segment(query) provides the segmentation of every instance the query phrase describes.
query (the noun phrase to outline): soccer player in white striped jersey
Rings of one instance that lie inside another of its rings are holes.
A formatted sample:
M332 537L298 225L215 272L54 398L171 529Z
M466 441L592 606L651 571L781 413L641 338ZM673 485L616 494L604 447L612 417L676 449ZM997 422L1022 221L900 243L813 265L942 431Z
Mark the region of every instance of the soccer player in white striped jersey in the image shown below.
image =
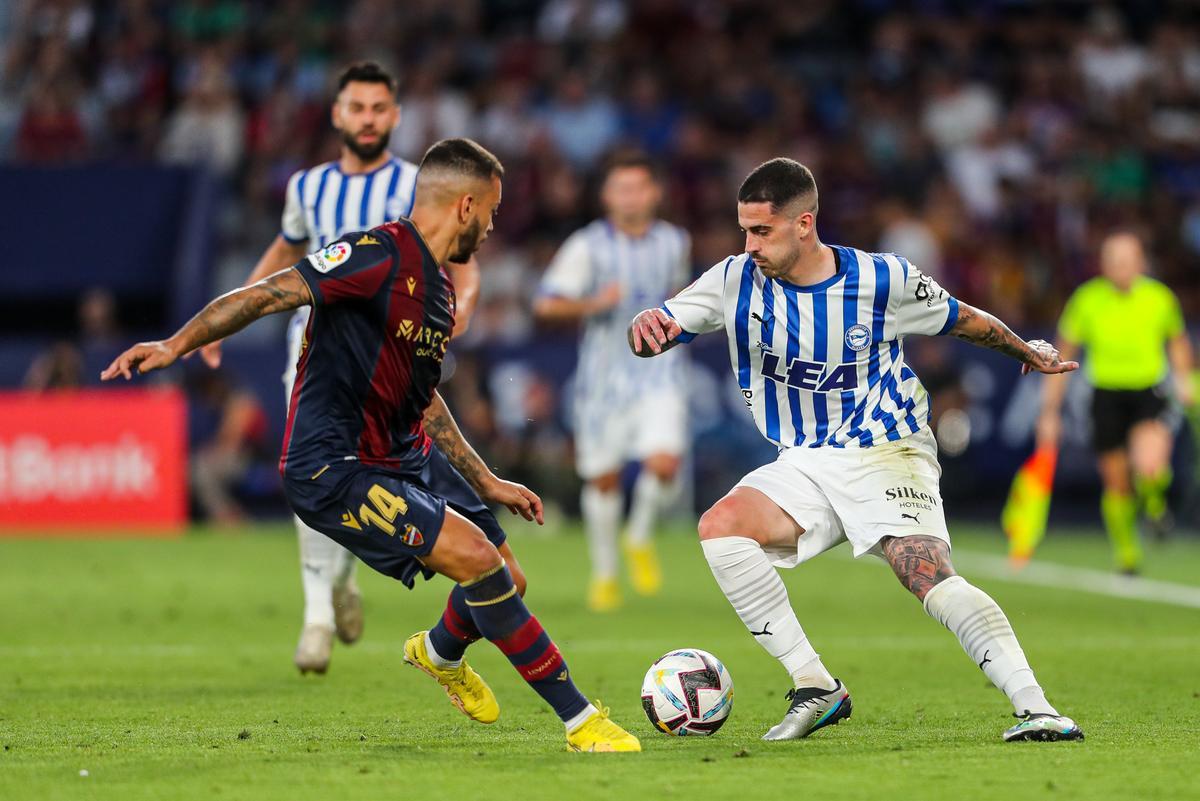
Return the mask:
M396 86L393 77L374 62L363 62L350 65L339 77L330 120L342 139L340 159L295 172L288 181L281 231L253 269L244 285L251 285L298 262L308 253L319 250L347 232L367 230L411 213L418 166L393 156L387 149L390 135L399 121L400 109L395 98ZM360 639L363 628L361 596L355 580L357 560L344 548L296 518L304 599L304 623L293 661L302 673L327 671L335 636L347 645ZM457 300L454 335L465 331L478 289L478 270L473 258L464 264L445 264L454 282ZM289 400L311 310L306 306L294 313L287 330L288 358L283 379ZM214 367L220 364L219 341L200 350L205 362Z
M785 718L763 736L768 740L797 739L850 716L852 701L844 685L830 674L803 632L775 566L792 567L848 539L856 557L869 553L886 559L903 585L922 602L927 613L954 633L972 660L1009 699L1020 721L1004 733L1005 741L1082 739L1080 727L1053 708L1038 684L1005 614L989 596L955 573L940 493L936 442L929 429L929 396L903 358L904 336L950 334L1020 360L1022 372L1063 373L1078 368L1043 340L1024 341L993 316L956 300L902 257L822 244L816 232L817 188L810 170L792 159L777 158L760 165L745 180L738 193L738 221L745 234L745 253L720 262L660 308L638 313L629 330L629 345L638 355L652 356L697 335L724 329L729 339L730 358L743 398L761 433L780 448L777 460L752 472L701 517L698 528L704 554L719 585L755 639L784 665L794 682Z
M690 239L684 230L656 217L662 194L653 163L643 154L629 152L616 154L606 165L600 198L606 215L571 235L563 244L543 278L534 312L543 320L585 320L576 376L574 415L577 470L585 482L581 504L593 567L587 605L595 611L609 611L619 606L617 533L622 517L621 469L629 462L640 462L624 542L632 586L638 594L654 595L661 587L661 573L651 537L656 517L671 495L687 440L686 366L680 352L650 363L630 355L625 340L625 324L635 312L682 287L690 275Z

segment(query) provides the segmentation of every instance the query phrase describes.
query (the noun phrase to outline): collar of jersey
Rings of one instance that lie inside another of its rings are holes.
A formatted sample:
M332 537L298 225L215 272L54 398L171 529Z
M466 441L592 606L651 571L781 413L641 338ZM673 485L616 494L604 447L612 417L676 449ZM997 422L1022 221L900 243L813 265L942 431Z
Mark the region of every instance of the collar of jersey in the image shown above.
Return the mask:
M397 164L399 160L394 154L387 161L370 171L357 173L346 173L340 169L340 160L333 160L332 165L333 169L340 174L346 177L354 177L371 175L380 171L386 168Z
M425 239L423 235L409 217L401 217L396 220L411 230L418 241L424 254L433 260L432 251Z
M818 283L810 285L800 285L776 278L771 280L786 291L805 293L813 293L823 291L844 278L847 272L840 246L829 245L834 252L837 272L832 276Z

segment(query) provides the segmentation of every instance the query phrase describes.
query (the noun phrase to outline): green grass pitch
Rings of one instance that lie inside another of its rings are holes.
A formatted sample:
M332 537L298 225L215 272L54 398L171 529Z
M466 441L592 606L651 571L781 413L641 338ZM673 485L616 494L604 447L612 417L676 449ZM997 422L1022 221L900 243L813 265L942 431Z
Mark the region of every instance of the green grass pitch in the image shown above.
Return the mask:
M409 591L363 569L368 627L361 644L337 648L329 675L301 678L290 664L301 611L296 548L289 526L274 524L225 535L200 530L179 541L0 541L0 799L494 799L833 798L1199 798L1196 756L1200 747L1200 610L988 578L975 580L1004 606L1049 697L1085 727L1086 743L1001 743L1010 708L949 634L924 614L879 562L832 553L784 574L793 604L824 660L854 694L854 718L799 742L763 743L758 736L785 711L786 675L749 637L714 584L693 537L681 531L659 538L668 581L657 599L629 598L622 612L599 617L582 610L586 554L578 532L547 539L515 527L514 546L530 579L528 602L562 649L582 690L610 706L615 719L642 737L642 755L566 754L561 726L490 644L475 645L469 656L499 695L503 716L490 728L462 718L431 680L400 662L403 639L437 619L449 586L442 578ZM652 731L638 703L640 679L653 658L684 645L711 650L727 664L736 684L736 702L728 724L712 738L672 738ZM1200 545L1193 540L1160 547L1147 563L1149 576L1200 585ZM1043 551L1046 560L1104 567L1105 546L1098 536L1053 539ZM996 533L957 527L956 544L963 550L1001 552Z

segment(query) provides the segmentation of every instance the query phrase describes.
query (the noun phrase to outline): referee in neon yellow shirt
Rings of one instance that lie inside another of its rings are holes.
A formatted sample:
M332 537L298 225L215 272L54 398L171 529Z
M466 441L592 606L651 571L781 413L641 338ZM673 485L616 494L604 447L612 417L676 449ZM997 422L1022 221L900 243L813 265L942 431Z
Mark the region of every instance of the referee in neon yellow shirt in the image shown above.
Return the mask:
M1136 525L1138 500L1151 524L1161 529L1166 511L1166 492L1170 484L1171 431L1163 418L1168 409L1168 361L1175 396L1185 407L1192 404L1192 352L1177 297L1163 284L1145 275L1146 253L1137 235L1121 231L1105 238L1100 251L1101 275L1082 284L1068 300L1059 323L1059 353L1064 361L1076 358L1081 348L1087 351L1083 372L1094 388L1092 404L1093 442L1103 486L1101 509L1118 571L1131 574L1138 572L1142 556ZM1037 431L1039 445L1056 445L1061 430L1060 409L1067 385L1067 376L1048 376Z

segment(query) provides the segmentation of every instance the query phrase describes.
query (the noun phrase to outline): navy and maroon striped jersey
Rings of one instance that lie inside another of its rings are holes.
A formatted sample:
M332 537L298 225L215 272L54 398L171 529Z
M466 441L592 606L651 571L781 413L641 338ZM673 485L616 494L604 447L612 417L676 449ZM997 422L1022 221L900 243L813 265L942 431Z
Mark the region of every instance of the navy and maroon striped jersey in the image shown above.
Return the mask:
M442 362L453 328L455 299L452 282L437 263L411 220L401 219L364 232L349 233L294 266L311 289L314 310L308 323L290 403L279 468L284 475L306 479L326 465L349 459L399 470L418 469L428 457L430 442L421 420L438 384Z

